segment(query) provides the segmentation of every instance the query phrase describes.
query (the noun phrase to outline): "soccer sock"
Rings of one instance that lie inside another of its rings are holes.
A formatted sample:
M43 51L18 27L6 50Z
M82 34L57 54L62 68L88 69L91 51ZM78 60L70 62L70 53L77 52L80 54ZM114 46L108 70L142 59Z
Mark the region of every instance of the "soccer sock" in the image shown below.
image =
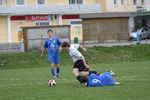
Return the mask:
M81 84L83 82L81 78L82 78L79 74L76 78Z
M55 76L55 69L53 68L51 68L51 72L52 76Z
M60 68L58 66L56 69L56 70L57 75L60 71Z

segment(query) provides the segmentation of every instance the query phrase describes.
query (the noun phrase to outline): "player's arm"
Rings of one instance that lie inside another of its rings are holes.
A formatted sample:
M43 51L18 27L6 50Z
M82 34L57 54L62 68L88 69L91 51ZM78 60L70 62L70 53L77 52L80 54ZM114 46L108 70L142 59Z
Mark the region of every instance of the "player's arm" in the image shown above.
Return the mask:
M79 48L81 48L85 53L87 51L87 47L86 49L83 45L79 44Z
M59 52L61 52L62 48L61 49L61 44L62 44L58 38L57 39L57 43L59 46Z
M86 62L85 57L84 56L80 56L80 57L83 62L85 66L85 67L89 69L90 67Z
M44 51L46 51L46 48L42 48L41 50L41 54L40 57L44 57L43 56Z
M48 47L47 41L46 40L44 45L41 49L41 53L40 57L43 57L44 50L45 52Z

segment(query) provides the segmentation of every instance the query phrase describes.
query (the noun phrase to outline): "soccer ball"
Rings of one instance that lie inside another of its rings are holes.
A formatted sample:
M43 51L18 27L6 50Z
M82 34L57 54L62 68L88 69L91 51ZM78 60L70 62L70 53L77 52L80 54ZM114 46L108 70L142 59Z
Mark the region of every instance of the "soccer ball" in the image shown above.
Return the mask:
M55 80L49 80L48 85L49 86L56 86L56 84Z

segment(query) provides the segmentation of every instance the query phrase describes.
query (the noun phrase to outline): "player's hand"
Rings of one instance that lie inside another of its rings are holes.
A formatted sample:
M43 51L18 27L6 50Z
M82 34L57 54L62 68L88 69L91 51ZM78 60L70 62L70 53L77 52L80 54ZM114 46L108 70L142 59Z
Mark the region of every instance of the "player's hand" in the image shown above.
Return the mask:
M83 48L81 49L85 52L87 52L87 48Z
M43 55L43 54L41 54L40 56L42 59Z
M89 69L91 67L89 65L85 64L85 67Z
M59 52L63 51L62 50L61 46L60 48L59 46Z

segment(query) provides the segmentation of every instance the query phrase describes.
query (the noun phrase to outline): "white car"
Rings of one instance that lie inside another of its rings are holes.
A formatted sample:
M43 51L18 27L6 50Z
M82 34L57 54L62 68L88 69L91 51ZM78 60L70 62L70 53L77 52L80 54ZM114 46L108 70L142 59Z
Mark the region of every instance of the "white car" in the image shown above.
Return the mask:
M146 27L144 27L138 30L133 30L130 34L130 39L136 39L137 37L137 31L139 33L140 37L140 39L146 39L150 38L150 28Z

